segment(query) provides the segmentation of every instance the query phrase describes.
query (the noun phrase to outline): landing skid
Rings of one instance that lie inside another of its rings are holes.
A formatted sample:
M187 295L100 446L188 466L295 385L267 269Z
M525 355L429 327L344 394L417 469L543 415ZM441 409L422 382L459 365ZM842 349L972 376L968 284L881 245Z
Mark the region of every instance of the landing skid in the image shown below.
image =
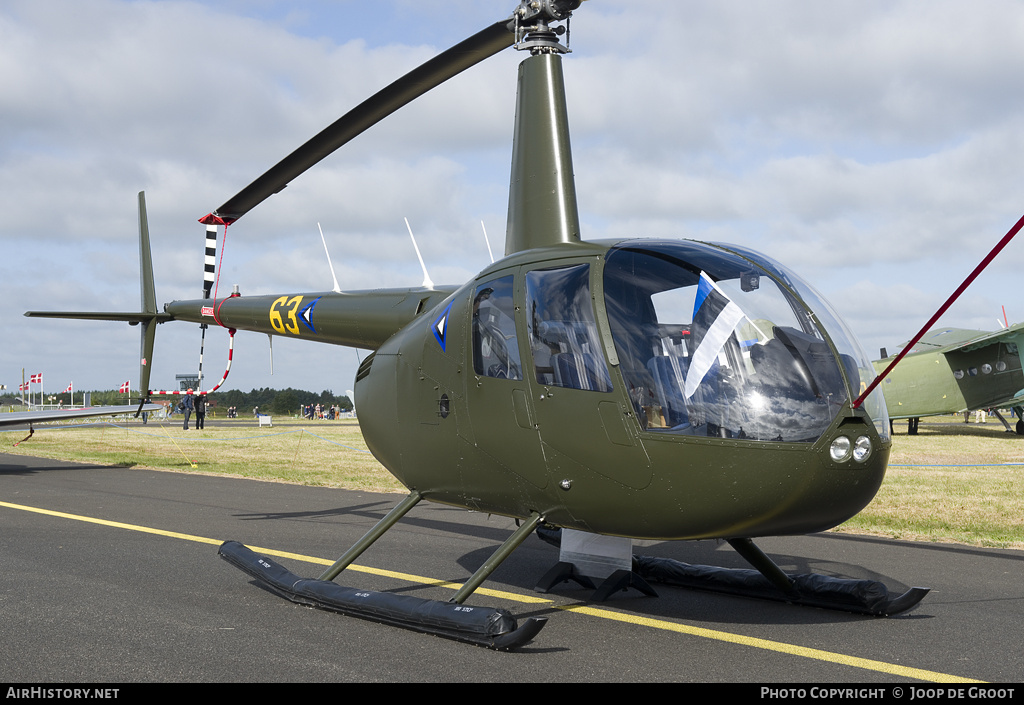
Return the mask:
M731 539L727 542L757 570L735 569L689 564L671 559L633 555L632 572L622 571L633 578L629 585L603 586L592 599L606 600L614 590L636 587L649 596L656 596L646 581L736 595L875 616L890 616L911 610L928 594L930 588L913 587L901 595L893 596L880 581L846 579L816 574L789 575L783 571L749 539ZM546 574L536 590L546 592L557 583L579 578L571 565L559 563ZM540 526L536 532L539 538L556 547L560 547L561 529Z
M436 635L497 650L511 650L528 643L546 624L546 618L528 618L520 626L510 613L503 609L475 607L408 596L354 589L339 585L331 581L300 578L272 560L258 555L238 542L228 541L219 548L219 556L255 579L267 589L295 603Z
M668 559L646 556L636 556L634 565L637 573L649 581L716 592L875 616L891 616L905 612L916 606L931 589L915 587L898 596L891 595L885 585L878 581L845 579L817 574L804 574L788 576L793 587L788 591L784 591L774 585L755 569L730 569L712 566L694 565Z

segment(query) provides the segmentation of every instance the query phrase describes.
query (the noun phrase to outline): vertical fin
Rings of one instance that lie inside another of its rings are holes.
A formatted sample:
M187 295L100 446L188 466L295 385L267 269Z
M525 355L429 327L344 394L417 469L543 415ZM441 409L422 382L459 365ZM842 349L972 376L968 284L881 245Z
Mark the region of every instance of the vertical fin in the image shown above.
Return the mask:
M140 252L141 311L148 314L157 314L157 308L149 233L147 212L144 191L140 191L138 195Z
M157 308L147 212L144 191L138 193L139 213L140 282L142 313L157 315ZM157 321L152 318L141 322L140 378L140 400L143 404L148 399L151 367Z

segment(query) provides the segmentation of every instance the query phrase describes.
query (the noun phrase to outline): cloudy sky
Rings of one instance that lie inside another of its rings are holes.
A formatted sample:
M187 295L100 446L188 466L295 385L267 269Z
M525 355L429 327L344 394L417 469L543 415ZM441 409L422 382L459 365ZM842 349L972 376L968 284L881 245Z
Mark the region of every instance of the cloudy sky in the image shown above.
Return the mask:
M626 3L592 0L576 12L565 67L583 236L693 238L744 244L786 263L829 297L872 356L909 338L1024 212L1024 4L1009 1L755 2L632 0ZM33 320L21 316L29 309L130 310L139 306L136 193L146 190L159 301L200 297L205 228L196 222L287 153L366 97L423 61L512 12L512 0L276 1L3 0L0 13L0 384L17 387L22 374L45 373L46 390L113 388L138 376L138 331L123 324ZM402 218L409 217L434 282L461 284L489 263L480 220L500 253L505 224L517 64L523 57L507 49L376 126L229 228L220 287L258 294L329 289L332 285L316 224L322 223L342 289L417 285L422 279ZM352 389L357 351L274 339L273 377L266 335L239 333L229 388ZM995 330L1004 305L1010 322L1024 320L1020 290L1024 243L1021 235L941 321L950 326ZM198 365L199 331L173 322L158 329L153 387L168 386ZM207 338L205 373L219 377L226 357L227 335L213 330Z

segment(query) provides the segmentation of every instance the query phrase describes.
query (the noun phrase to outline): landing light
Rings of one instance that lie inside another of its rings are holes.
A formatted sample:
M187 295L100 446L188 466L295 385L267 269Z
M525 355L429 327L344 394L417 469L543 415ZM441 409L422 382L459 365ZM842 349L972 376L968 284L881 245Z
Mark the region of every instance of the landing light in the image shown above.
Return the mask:
M850 458L851 452L851 442L849 438L845 436L840 436L832 441L830 448L830 455L833 461L839 463L845 462Z
M832 460L837 463L845 463L852 457L856 462L861 463L865 462L871 454L872 450L872 442L868 436L859 436L855 442L851 442L850 438L846 436L838 436L831 444L829 452Z
M859 436L854 444L853 453L853 457L856 462L864 462L871 455L872 445L870 438L866 436Z

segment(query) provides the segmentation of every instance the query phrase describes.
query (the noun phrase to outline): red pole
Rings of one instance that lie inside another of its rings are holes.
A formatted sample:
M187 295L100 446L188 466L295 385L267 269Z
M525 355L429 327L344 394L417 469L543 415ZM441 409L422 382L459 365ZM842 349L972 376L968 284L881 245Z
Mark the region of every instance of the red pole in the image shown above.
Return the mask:
M865 399L904 356L908 353L939 318L977 277L1009 242L1024 225L1024 217L1023 215L974 270L928 321L917 334L885 369L872 382L854 402L852 408L859 408Z

